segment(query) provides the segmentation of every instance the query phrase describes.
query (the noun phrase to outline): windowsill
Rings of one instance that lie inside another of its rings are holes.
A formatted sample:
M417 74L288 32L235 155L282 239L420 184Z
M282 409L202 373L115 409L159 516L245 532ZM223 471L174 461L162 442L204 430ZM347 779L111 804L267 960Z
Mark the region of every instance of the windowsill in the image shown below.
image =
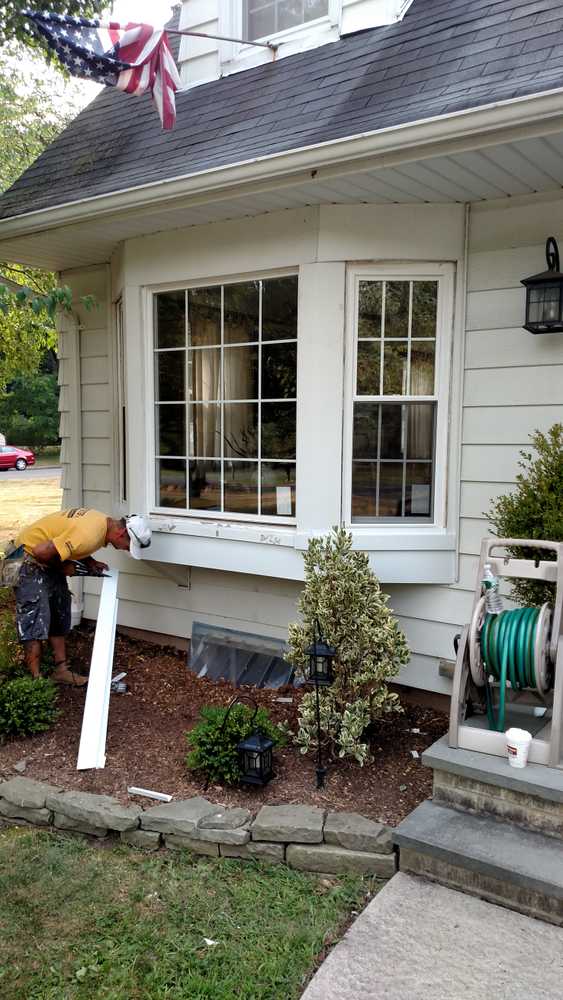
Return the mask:
M164 517L155 514L151 519L153 530L153 543L144 558L180 565L302 581L304 576L303 555L311 538L322 532L301 531L290 525L257 524L223 521L203 521L193 518ZM368 553L373 568L382 583L453 583L456 577L456 537L454 533L434 526L423 527L409 525L399 529L394 526L389 528L353 527L354 548Z
M256 41L263 42L271 42L277 46L275 53L276 60L301 52L309 50L339 39L338 27L328 15L313 22L297 25ZM230 54L221 60L221 71L224 76L247 69L271 61L273 56L272 50L241 44L232 44L228 50Z

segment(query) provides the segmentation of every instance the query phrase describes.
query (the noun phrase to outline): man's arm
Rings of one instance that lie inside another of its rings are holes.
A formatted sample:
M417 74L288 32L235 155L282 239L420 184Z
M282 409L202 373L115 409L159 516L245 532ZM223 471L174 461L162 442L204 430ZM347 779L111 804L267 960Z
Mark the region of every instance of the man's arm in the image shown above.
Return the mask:
M37 544L32 550L32 554L39 563L60 569L66 576L74 576L74 566L72 562L67 560L63 562L56 547L52 541L45 541Z

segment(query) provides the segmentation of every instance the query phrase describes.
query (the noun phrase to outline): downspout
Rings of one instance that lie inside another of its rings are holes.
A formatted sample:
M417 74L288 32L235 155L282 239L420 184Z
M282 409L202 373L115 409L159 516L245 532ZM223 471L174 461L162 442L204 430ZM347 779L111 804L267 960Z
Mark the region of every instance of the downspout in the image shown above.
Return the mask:
M68 337L67 356L64 360L64 368L68 370L68 381L67 388L69 396L70 433L68 437L70 452L70 468L69 481L66 485L70 493L71 505L79 507L83 506L82 443L81 379L80 370L80 334L81 326L78 318L74 312L63 316L61 333L66 333ZM71 611L71 628L76 627L81 621L83 613L83 580L77 576L68 580L72 596Z

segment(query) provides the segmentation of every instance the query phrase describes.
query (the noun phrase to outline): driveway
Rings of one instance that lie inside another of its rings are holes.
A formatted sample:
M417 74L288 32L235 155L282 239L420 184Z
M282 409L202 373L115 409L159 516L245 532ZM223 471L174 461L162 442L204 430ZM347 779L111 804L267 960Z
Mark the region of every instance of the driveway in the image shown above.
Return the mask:
M2 483L6 480L11 481L16 479L27 480L32 479L53 478L60 477L62 469L58 466L49 467L45 466L31 466L21 472L15 469L5 470L0 470L0 489Z

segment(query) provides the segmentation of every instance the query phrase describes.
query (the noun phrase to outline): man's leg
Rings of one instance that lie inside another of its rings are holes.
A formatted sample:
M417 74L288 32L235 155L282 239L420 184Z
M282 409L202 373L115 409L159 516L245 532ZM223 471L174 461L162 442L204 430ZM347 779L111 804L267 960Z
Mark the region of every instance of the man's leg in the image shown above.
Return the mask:
M66 662L66 651L65 636L59 636L49 635L49 642L53 652L55 664Z
M41 641L33 640L24 642L24 653L26 665L31 674L34 678L38 678L40 674L41 651L42 647Z
M53 680L58 683L72 684L74 686L81 687L87 684L87 679L71 669L66 659L66 647L65 638L71 628L71 596L65 576L58 575L51 581L50 592L51 628L56 634L49 634L49 641L54 654L55 668L53 675Z

